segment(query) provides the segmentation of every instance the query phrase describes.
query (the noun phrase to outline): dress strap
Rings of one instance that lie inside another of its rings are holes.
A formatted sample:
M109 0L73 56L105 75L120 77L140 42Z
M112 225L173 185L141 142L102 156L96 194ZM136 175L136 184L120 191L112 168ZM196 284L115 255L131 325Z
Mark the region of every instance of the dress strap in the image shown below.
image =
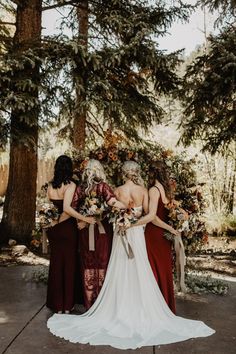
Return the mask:
M157 190L158 190L160 194L160 198L163 204L166 205L163 201L162 193L161 192L158 186L154 185L153 187L157 188Z

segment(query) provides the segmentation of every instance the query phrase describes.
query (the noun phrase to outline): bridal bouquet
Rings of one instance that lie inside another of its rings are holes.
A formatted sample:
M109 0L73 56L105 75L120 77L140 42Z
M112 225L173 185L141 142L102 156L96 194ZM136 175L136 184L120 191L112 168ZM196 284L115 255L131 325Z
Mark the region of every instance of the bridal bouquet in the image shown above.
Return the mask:
M118 233L121 234L125 234L125 230L130 227L137 221L137 217L136 219L133 208L124 209L120 209L115 207L113 207L110 212L109 215L109 222L114 223L118 230Z
M102 220L103 217L108 208L108 206L103 197L99 195L98 196L96 192L91 192L91 194L85 198L82 205L79 210L82 215L89 216L93 216L99 220Z
M55 207L53 203L43 203L38 211L38 220L41 228L46 228L51 226L56 223L57 223L59 215L58 209Z
M123 209L122 210L115 207L114 206L109 214L109 221L115 224L117 232L120 237L125 251L129 259L135 258L134 257L133 251L127 238L126 229L132 226L138 220L136 216L133 208Z
M108 209L108 206L102 195L99 195L94 191L90 193L90 195L85 197L82 204L79 209L80 213L85 216L92 216L96 218L97 220L96 224L97 224L99 234L104 234L106 233L103 225L101 221L103 218ZM89 248L90 252L95 250L95 225L91 224L88 226Z
M169 221L168 223L175 229L179 231L181 234L185 235L189 230L189 225L188 214L181 208L180 207L178 203L170 203L166 208L168 209L169 213L168 212ZM171 233L167 231L165 233L165 237L169 240L173 241L175 237L175 236Z

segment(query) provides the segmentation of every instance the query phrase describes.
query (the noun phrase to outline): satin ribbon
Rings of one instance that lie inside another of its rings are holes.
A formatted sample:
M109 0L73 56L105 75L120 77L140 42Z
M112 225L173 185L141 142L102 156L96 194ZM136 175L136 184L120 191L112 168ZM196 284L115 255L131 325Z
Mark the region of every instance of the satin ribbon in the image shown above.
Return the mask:
M118 234L121 238L121 241L125 251L129 259L133 259L134 258L134 254L131 246L128 240L127 236L126 231L119 232L119 231L118 229Z
M175 236L174 239L174 246L176 254L176 262L177 280L179 289L183 292L186 292L185 277L185 270L186 260L185 251L181 236Z
M95 251L95 226L94 224L90 224L89 227L89 251ZM106 233L101 221L97 221L98 228L99 234L104 234Z
M121 237L122 244L129 259L133 259L134 258L134 254L130 244L128 241L127 236L125 233L124 235L120 235Z

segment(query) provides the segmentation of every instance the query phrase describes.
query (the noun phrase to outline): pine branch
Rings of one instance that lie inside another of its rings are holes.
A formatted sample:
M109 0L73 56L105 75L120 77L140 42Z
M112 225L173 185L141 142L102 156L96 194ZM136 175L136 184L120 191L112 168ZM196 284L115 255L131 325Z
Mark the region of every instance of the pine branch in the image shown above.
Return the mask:
M104 135L98 130L96 125L89 121L86 121L86 123L90 128L91 126L91 129L95 131L100 137L104 138Z
M92 115L96 122L99 128L103 131L103 128L100 123L96 116L95 114L94 116L94 114L90 109L89 113Z
M76 6L75 1L73 0L69 1L66 1L62 3L58 4L51 5L45 6L42 8L42 11L45 11L53 9L60 7L62 7L70 5Z

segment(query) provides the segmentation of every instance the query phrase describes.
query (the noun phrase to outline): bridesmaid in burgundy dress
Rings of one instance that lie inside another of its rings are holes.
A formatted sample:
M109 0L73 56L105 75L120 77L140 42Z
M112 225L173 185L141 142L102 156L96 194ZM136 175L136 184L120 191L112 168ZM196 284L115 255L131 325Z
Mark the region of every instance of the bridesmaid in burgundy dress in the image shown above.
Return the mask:
M149 169L149 180L150 184L149 195L149 214L155 214L155 218L146 225L145 234L146 244L149 261L160 289L170 309L175 313L175 305L174 290L172 270L172 243L164 237L164 231L166 230L177 236L180 233L167 224L168 220L168 210L164 207L173 200L170 184L170 180L167 167L164 162L159 161L152 164Z
M91 248L91 236L89 236L89 230L84 222L79 222L78 225L80 230L79 235L80 267L82 277L84 300L84 305L87 311L95 301L103 284L111 252L113 235L113 226L109 223L106 217L101 221L102 225L102 230L96 223L93 233L93 244ZM117 200L110 186L106 182L106 178L103 167L98 160L90 159L82 175L82 185L78 186L73 201L72 206L78 210L83 204L85 197L95 193L97 197L101 197L108 205L117 207L118 208L126 208L123 204Z
M95 223L95 219L91 217L85 217L74 210L71 206L72 199L77 186L72 180L73 171L71 159L67 156L63 155L56 160L53 179L50 183L48 189L48 197L58 209L60 216L57 224L48 229L47 234L50 246L50 262L46 305L55 312L62 313L62 312L69 313L75 305L74 294L77 250L78 232L76 218L88 223Z

